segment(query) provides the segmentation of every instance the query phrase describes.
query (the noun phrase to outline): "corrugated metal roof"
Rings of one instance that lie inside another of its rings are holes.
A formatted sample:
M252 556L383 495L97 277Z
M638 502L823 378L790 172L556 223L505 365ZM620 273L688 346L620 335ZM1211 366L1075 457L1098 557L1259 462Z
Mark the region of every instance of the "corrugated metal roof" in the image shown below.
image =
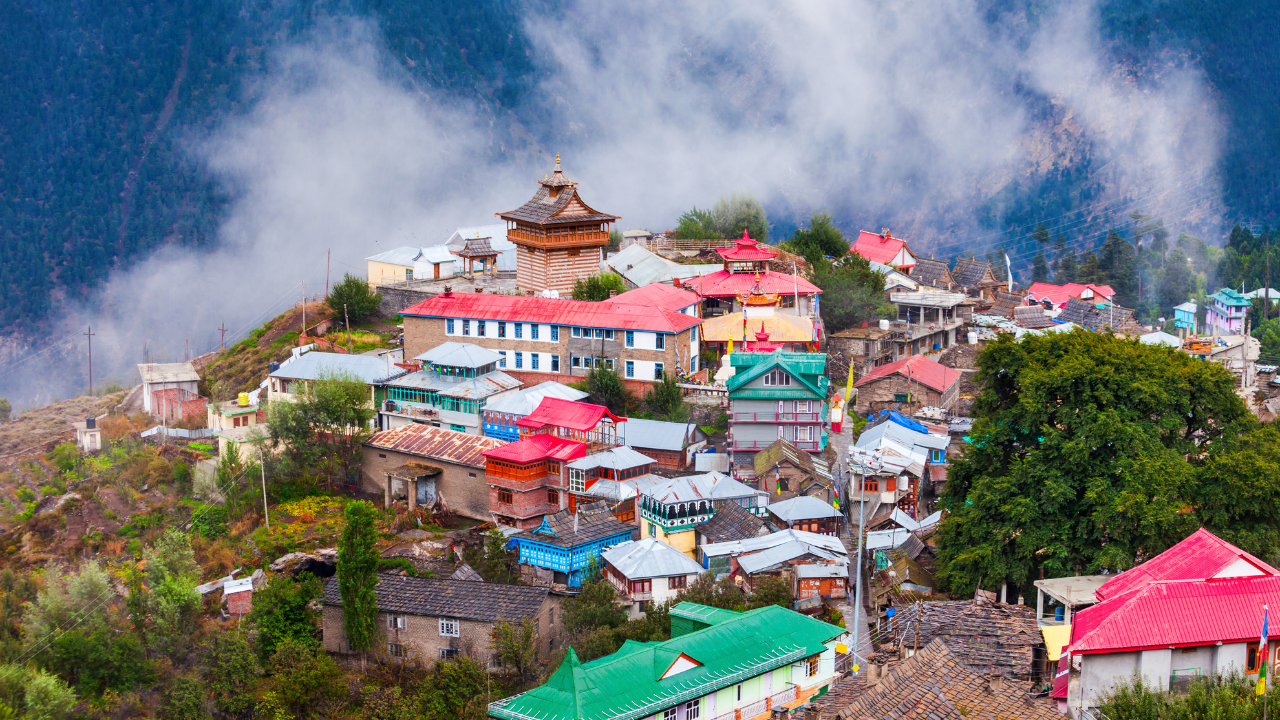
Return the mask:
M648 537L638 541L630 541L611 547L602 553L602 558L629 580L701 574L703 569L699 564L677 549L652 537Z
M627 418L615 416L603 406L590 403L570 401L555 397L545 397L534 411L517 422L518 427L537 430L545 426L565 428L583 432L595 429L606 417L615 422L626 422Z
M485 457L517 463L527 463L543 459L550 459L565 462L581 457L587 450L584 442L542 434L527 437L513 443L506 444L498 443L499 447L483 452Z
M663 482L667 479L653 474L646 474L641 476L618 481L606 479L597 480L586 489L586 495L607 500L611 502L619 502L636 497L641 489Z
M477 368L496 363L503 357L498 353L471 343L448 341L414 357L415 360L453 367Z
M487 404L485 409L491 412L502 413L518 416L525 416L533 412L545 397L555 397L570 401L577 401L588 396L588 393L555 381L547 381L503 397Z
M161 364L155 363L137 365L143 383L153 384L158 383L194 382L200 380L199 375L190 362Z
M887 264L891 263L901 250L907 249L905 241L901 239L893 237L887 233L883 235L863 230L857 237L850 251L855 253L871 261Z
M410 424L377 433L365 444L372 447L386 449L448 462L482 468L486 466L483 452L502 446L502 442L495 439L463 433L418 423Z
M784 521L790 523L795 521L836 517L843 517L841 512L828 503L816 497L810 496L797 496L768 506L769 512Z
M461 378L448 376L429 370L425 370L407 374L384 383L389 387L434 391L443 396L471 399L482 399L520 386L522 382L500 371L496 371L474 378Z
M903 359L874 368L871 372L858 379L855 383L855 388L897 373L901 374L921 383L939 392L944 392L960 379L963 374L958 370L948 368L933 360L922 355L914 355Z
M643 287L653 283L669 283L675 278L688 278L717 272L723 269L722 264L682 264L673 262L651 252L639 244L633 244L608 258L606 262L614 271L626 279L628 283L637 287Z
M441 294L402 310L401 315L413 317L430 317L540 323L592 328L672 333L682 332L701 323L699 318L669 310L622 303L595 302L543 297L450 292Z
M391 366L383 358L366 355L353 355L312 351L301 355L271 374L270 377L303 380L314 380L326 375L343 374L351 375L367 384L377 384L390 378L405 374L404 370Z
M403 246L367 258L365 260L411 267L417 262L433 263L453 263L455 259L445 246L437 246L426 248Z
M1267 575L1280 575L1280 571L1234 545L1202 528L1150 560L1117 576L1099 588L1095 593L1099 600L1107 600L1137 589L1150 582L1169 580L1204 579L1213 577L1222 570L1238 560L1243 560Z
M569 464L569 468L580 469L606 468L616 470L622 470L652 464L654 460L626 446L620 446L583 457Z
M890 299L892 303L919 306L947 308L953 307L967 300L965 295L958 293L940 291L928 288L923 288L919 290L910 292L896 291L890 293Z
M821 564L810 563L797 565L795 572L798 578L848 578L848 572L847 564Z
M738 556L738 564L746 574L753 574L767 570L807 555L812 555L823 560L839 560L844 559L847 564L847 558L844 551L831 551L821 547L797 540L792 540L761 551Z
M679 423L631 418L624 424L618 426L620 439L628 446L677 452L682 450L697 431L697 426L691 423Z
M1116 652L1146 649L1256 641L1260 634L1264 604L1280 606L1280 576L1151 582L1135 592L1118 596L1073 614L1072 642L1069 649L1072 654ZM1271 626L1269 637L1280 637L1280 622Z
M711 557L736 555L762 550L795 541L839 555L847 555L848 551L839 538L800 530L789 529L766 535L719 543L705 543L700 546L704 554Z
M1158 331L1142 335L1139 339L1141 343L1151 345L1161 345L1173 348L1181 348L1182 344L1182 340L1176 336L1162 331Z
M673 478L640 490L643 494L665 504L669 504L701 500L722 500L757 497L759 492L727 476L714 472L709 473Z
M603 302L607 303L637 305L661 308L672 311L681 312L698 304L699 300L698 296L691 292L660 283L652 283L620 294Z

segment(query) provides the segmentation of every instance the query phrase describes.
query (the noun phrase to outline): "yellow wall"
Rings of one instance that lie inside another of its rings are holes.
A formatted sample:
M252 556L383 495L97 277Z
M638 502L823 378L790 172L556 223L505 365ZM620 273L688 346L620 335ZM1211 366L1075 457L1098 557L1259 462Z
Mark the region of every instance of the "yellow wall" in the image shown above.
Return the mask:
M412 266L398 265L369 260L368 265L368 274L367 279L371 289L384 284L403 282L407 279L406 270L413 270Z
M674 533L669 534L664 531L662 527L652 524L645 518L641 516L641 538L653 537L679 550L697 562L695 539L695 533L692 528ZM651 524L655 534L651 535L650 530Z

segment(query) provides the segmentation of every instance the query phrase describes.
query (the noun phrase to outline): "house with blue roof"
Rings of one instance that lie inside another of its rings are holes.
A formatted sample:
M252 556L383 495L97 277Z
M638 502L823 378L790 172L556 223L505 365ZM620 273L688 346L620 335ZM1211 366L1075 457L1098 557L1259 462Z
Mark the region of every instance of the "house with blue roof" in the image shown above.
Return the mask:
M828 445L825 424L827 407L825 401L829 379L825 376L826 355L818 353L792 353L779 351L771 353L736 352L731 355L730 363L736 372L727 382L729 402L729 450L734 453L734 464L750 461L758 451L766 449L779 439L784 439L800 449L813 453L821 453Z

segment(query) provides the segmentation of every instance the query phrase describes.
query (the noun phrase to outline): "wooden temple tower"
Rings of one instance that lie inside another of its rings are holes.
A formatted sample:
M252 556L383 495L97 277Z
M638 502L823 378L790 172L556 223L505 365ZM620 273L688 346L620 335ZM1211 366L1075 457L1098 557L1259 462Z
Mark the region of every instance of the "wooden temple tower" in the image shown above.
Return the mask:
M596 211L584 203L577 192L577 184L563 174L558 153L555 166L551 175L539 183L540 187L531 200L515 210L498 214L507 224L507 239L517 246L517 289L539 292L550 290L566 295L573 290L575 281L598 273L603 259L603 247L608 244L610 226L618 217Z

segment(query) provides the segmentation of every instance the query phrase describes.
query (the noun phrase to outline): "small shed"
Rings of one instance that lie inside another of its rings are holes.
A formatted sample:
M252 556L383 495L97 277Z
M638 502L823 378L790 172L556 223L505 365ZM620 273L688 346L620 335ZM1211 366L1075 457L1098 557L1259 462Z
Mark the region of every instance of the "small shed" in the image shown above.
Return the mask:
M772 525L779 530L791 529L831 536L838 536L843 518L843 514L831 504L815 497L801 496L771 504L767 507Z
M694 423L681 423L629 418L627 423L618 426L621 441L650 458L661 468L678 471L686 469L693 460L693 456L708 443L706 434Z
M142 386L143 408L147 413L154 414L153 401L153 393L170 389L182 389L194 396L198 394L199 375L190 362L182 363L146 363L137 365L141 378Z
M87 453L96 452L102 449L101 429L97 425L97 417L86 417L84 421L72 423L76 430L77 446L81 452Z
M223 593L229 612L233 618L241 619L252 610L252 600L254 589L252 577L246 577L240 579L232 580L223 584Z

